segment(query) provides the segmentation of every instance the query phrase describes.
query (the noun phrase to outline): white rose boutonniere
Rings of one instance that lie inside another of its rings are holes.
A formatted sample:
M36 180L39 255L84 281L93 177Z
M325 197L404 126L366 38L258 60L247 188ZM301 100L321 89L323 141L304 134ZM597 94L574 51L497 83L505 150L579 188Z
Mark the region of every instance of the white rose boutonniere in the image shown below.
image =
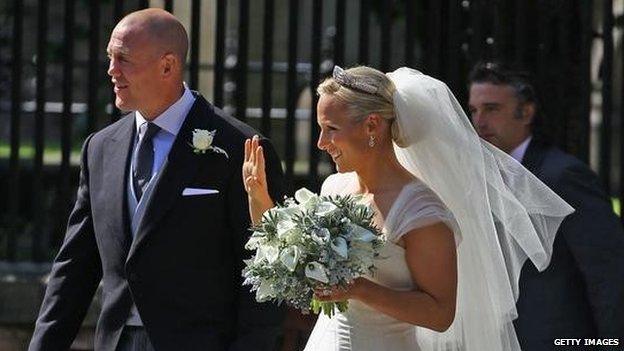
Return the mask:
M227 158L229 157L226 151L218 147L212 145L216 130L211 131L200 129L194 129L193 131L192 144L190 144L193 148L195 153L199 154L203 154L209 151L222 154Z

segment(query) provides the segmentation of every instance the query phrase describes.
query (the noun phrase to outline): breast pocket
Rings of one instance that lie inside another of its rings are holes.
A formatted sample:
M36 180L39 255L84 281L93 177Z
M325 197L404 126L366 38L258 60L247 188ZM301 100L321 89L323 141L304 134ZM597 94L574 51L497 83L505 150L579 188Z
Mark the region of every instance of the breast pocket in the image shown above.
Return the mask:
M177 210L181 217L196 223L205 223L209 224L210 222L222 220L227 204L222 192L215 188L185 188L182 194Z
M213 188L204 188L190 187L186 187L182 192L182 196L199 196L212 195L216 195L220 193L219 189Z

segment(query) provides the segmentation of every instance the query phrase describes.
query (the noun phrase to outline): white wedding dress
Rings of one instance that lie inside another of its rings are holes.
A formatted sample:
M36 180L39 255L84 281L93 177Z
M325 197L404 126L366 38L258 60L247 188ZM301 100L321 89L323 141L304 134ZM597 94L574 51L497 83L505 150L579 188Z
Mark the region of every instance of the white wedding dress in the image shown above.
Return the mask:
M320 316L305 350L355 350L488 351L521 351L512 321L517 317L516 302L519 295L519 279L521 270L528 258L542 272L548 266L556 233L562 220L574 210L538 179L507 154L479 138L460 104L445 83L410 68L401 68L386 75L396 87L393 97L395 116L392 127L395 154L402 166L421 180L405 187L384 219L378 222L389 240L382 251L383 258L376 262L378 269L371 279L392 289L414 289L402 248L396 245L403 234L414 228L442 221L454 230L457 247L457 298L455 320L443 334L404 323L352 300L348 311L330 318ZM358 191L357 176L348 173L330 176L321 190L325 194L348 194ZM346 88L373 84L348 70L333 75Z
M350 300L347 312L337 314L330 318L321 313L304 351L376 351L381 350L388 351L421 350L419 338L426 338L426 334L434 332L395 319L356 300ZM453 216L430 188L420 181L415 181L404 187L391 207L383 223L379 223L387 240L380 253L380 258L375 261L376 272L367 278L379 284L395 290L411 290L415 289L405 258L405 251L397 243L403 235L411 230L438 222L445 222L455 233L457 243L459 239L457 227ZM355 192L358 186L356 173L332 174L324 183L321 191L321 195L345 195Z

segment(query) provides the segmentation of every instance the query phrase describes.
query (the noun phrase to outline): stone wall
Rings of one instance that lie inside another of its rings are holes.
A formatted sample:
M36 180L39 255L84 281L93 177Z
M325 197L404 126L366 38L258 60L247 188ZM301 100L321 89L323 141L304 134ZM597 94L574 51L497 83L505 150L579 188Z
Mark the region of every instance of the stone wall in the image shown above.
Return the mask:
M27 349L44 294L48 275L52 264L16 263L0 262L0 351L21 351ZM316 319L315 315L303 315L293 309L289 308L283 327L279 351L289 351L302 350ZM97 291L82 327L72 345L71 350L93 350L93 336L101 305L101 286Z
M17 263L10 263L0 262L0 351L19 351L27 349L41 303L43 299L48 274L51 268L51 264ZM98 290L81 329L72 346L71 350L93 350L93 335L101 304L101 289Z

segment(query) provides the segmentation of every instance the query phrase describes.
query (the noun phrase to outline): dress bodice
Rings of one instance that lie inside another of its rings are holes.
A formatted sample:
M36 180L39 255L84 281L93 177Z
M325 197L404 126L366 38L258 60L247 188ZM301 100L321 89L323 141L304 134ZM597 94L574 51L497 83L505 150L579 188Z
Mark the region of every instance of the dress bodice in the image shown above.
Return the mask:
M406 291L415 288L405 257L405 250L398 243L402 236L411 230L441 221L447 223L452 229L456 228L453 217L433 191L420 181L416 180L403 188L392 205L383 223L379 223L386 238L385 242L375 263L376 270L366 277L372 281L392 289ZM414 325L397 320L355 300L349 300L349 307L346 312L337 314L330 318L321 313L306 347L305 351L336 350L344 351L359 350L367 351L380 350L420 350L417 341L417 329ZM357 177L352 173L331 175L324 183L321 195L344 195L357 191Z

